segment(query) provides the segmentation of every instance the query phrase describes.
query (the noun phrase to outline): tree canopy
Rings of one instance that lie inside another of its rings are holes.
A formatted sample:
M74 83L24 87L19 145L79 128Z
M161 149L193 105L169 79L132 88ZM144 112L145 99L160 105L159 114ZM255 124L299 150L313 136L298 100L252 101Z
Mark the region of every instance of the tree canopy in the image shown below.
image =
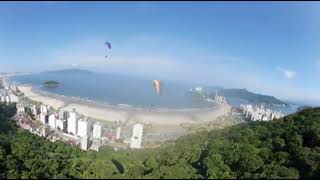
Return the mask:
M66 145L63 141L50 142L18 127L11 118L16 112L14 104L6 105L0 103L0 178L158 178L243 178L288 178L292 179L303 178L320 178L320 108L308 108L289 116L268 122L253 122L242 124L219 130L213 130L209 132L200 132L182 137L171 144L155 149L113 151L111 147L106 146L99 152L90 151L84 152L77 147Z

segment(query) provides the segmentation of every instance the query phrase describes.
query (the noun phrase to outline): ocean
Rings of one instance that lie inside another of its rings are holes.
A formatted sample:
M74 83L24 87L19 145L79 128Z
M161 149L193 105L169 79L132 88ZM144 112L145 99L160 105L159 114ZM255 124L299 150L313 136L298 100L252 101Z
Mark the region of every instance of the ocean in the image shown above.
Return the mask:
M134 77L110 74L78 72L44 72L36 74L17 76L11 77L9 81L19 84L29 84L38 89L50 92L55 94L82 98L102 103L106 103L112 105L129 105L137 107L173 108L182 109L212 107L214 104L193 96L188 93L190 88L195 88L192 85L168 81L162 81L162 85L161 87L162 93L159 97L155 90L152 83L152 79L146 79L138 77ZM42 85L44 82L49 80L59 81L60 85L56 88L48 88Z

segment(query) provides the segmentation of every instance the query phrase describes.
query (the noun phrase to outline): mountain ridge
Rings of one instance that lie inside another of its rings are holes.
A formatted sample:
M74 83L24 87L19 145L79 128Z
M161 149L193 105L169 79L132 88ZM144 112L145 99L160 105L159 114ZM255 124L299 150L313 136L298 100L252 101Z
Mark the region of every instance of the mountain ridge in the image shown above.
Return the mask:
M231 89L224 89L220 91L220 94L227 97L235 97L248 100L249 102L254 103L263 103L270 104L283 105L288 107L290 105L280 100L273 96L269 95L260 94L251 92L244 88L245 89L239 89L233 88Z
M65 68L67 69L53 70L44 71L41 73L82 73L91 74L95 72L86 69L74 68Z

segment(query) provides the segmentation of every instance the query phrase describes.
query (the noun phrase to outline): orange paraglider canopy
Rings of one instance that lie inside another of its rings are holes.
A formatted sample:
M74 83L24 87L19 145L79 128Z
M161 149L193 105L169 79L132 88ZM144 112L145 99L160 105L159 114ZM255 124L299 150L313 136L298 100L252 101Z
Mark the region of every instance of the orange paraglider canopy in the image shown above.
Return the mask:
M159 80L153 80L153 85L158 95L160 95L160 94L161 90L160 92L161 88L161 84Z

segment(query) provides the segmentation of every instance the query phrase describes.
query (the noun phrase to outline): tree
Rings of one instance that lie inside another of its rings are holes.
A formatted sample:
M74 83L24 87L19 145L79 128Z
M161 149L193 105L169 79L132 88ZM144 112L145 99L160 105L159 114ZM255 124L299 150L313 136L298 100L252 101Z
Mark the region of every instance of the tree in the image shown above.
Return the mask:
M225 178L287 178L291 179L302 178L320 178L320 150L319 143L320 121L320 108L310 108L274 121L241 124L220 130L212 130L209 134L205 132L199 132L195 134L182 137L170 144L153 150L146 150L133 151L129 150L114 152L111 147L104 147L98 152L89 151L84 153L77 147L70 146L61 141L52 143L25 130L18 127L12 119L16 112L14 104L6 105L0 102L0 178L123 178Z
M209 156L204 160L207 170L206 178L213 179L227 179L234 178L233 174L229 166L224 163L223 158L220 154L213 154Z

